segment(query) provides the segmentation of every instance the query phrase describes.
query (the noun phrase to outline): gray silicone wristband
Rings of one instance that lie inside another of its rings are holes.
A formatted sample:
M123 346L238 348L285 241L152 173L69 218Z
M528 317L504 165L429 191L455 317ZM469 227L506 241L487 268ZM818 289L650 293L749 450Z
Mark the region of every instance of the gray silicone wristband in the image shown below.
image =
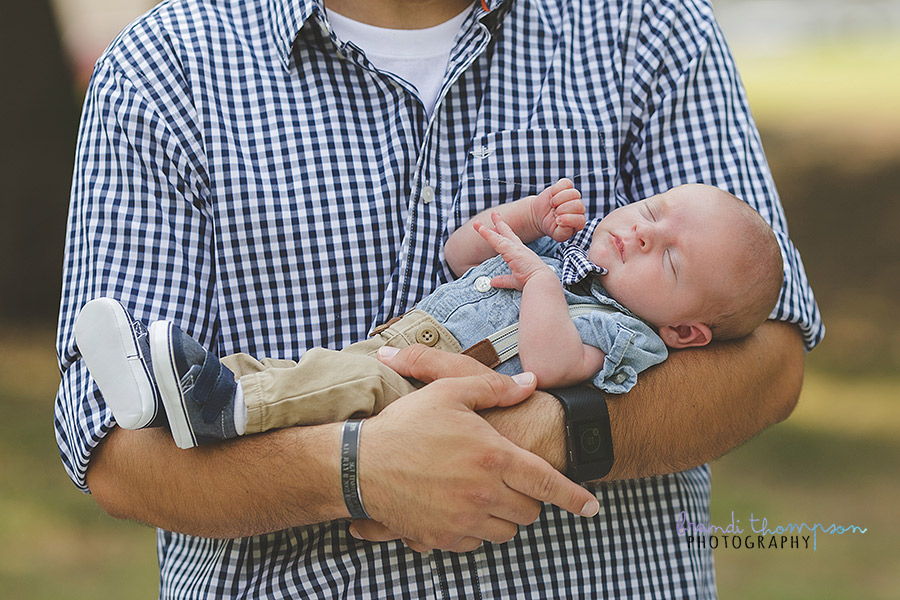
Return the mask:
M343 497L350 516L354 519L371 519L364 507L359 489L358 472L359 438L363 420L359 419L345 421L342 431L341 456L341 482Z

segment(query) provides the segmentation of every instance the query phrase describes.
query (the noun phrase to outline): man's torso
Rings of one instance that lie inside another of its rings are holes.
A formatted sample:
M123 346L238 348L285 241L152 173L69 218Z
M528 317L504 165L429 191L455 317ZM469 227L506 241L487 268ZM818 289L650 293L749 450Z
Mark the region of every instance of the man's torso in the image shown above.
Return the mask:
M641 3L552 3L517 1L495 35L474 20L485 16L479 2L457 43L435 113L430 122L413 95L389 75L375 72L353 48L336 45L307 3L226 1L166 4L120 39L105 59L107 66L140 87L158 113L176 155L178 191L189 205L167 225L185 240L186 255L170 259L179 268L199 268L205 280L198 290L173 290L172 304L187 306L196 337L213 345L219 356L237 352L294 359L311 346L339 348L362 338L372 325L404 312L450 276L440 253L447 234L484 208L537 192L564 175L575 180L593 217L627 201L620 164L630 137L636 95L630 80L636 61L652 61L655 48L640 41ZM165 597L317 597L553 598L562 596L711 597L714 593L710 551L686 547L674 528L682 509L697 523L708 517L708 468L599 488L602 510L596 519L579 519L547 505L539 521L510 542L463 555L439 552L417 555L398 545L355 542L338 521L239 540L206 540L160 531L161 594Z

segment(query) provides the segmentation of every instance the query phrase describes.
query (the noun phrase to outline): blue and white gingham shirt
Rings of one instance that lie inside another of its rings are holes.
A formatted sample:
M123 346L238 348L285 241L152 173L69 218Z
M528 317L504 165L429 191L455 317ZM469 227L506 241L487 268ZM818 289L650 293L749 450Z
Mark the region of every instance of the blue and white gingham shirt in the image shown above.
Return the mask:
M58 344L61 379L54 424L65 468L82 490L92 449L115 424L73 347L73 322L80 307L91 298L111 294L142 320L170 319L220 355L241 351L258 356L297 358L310 346L338 348L363 338L371 326L403 312L450 275L440 251L447 234L480 209L536 192L564 175L577 181L592 216L682 183L701 182L721 186L751 203L775 227L785 255L785 288L774 317L799 324L810 347L822 337L822 325L798 255L787 237L784 216L733 64L706 0L490 0L488 14L477 1L457 38L435 112L430 120L408 83L373 68L357 49L333 36L318 1L303 0L179 0L164 3L120 34L98 63L86 98L73 183ZM693 523L708 521L709 470L702 467L668 476L604 486L597 492L603 509L595 519L577 518L547 505L538 521L505 545L486 544L477 552L414 554L398 543L364 544L346 536L346 523L327 523L244 539L212 540L159 531L162 598L260 597L535 598L577 597L706 598L715 597L711 552L686 545L674 525L682 510ZM569 273L590 268L570 252Z

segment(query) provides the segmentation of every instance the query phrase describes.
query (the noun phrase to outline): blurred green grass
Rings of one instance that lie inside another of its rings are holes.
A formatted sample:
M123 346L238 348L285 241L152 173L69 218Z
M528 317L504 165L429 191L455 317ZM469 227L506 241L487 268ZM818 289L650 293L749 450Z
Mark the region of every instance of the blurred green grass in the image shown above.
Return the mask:
M59 381L53 346L54 334L51 328L23 329L4 323L0 344L0 506L0 596L25 600L39 600L117 598L156 598L158 587L155 530L132 523L113 520L102 513L90 497L77 492L63 470L56 447L53 428L53 401Z
M754 113L761 123L772 122L791 129L804 128L821 129L823 134L842 135L852 128L861 128L867 134L867 142L889 140L888 135L900 125L900 114L896 100L900 94L900 39L883 35L849 37L845 36L825 37L792 47L769 52L755 48L735 48L734 53Z
M797 410L787 422L769 429L744 446L713 463L712 524L729 525L732 511L745 530L750 531L749 516L766 517L772 529L778 524L798 523L847 526L854 525L867 530L865 534L817 535L817 550L739 549L715 549L719 597L731 599L850 599L887 600L897 598L900 557L894 536L900 529L900 519L894 503L900 495L900 405L900 377L867 379L834 376L810 370Z
M900 329L900 246L895 239L900 227L900 113L893 107L900 83L900 54L896 40L857 42L804 47L777 58L736 55L783 199L794 241L801 250L829 330L824 343L809 356L807 379L797 411L786 423L770 429L713 464L712 523L729 523L732 510L738 518L764 515L772 522L855 524L869 529L865 535L819 536L818 551L715 550L719 596L724 599L896 599L900 558L894 539L900 522L893 505L900 493ZM51 328L21 328L5 323L0 340L0 596L20 599L155 598L158 588L154 530L110 518L70 484L61 466L53 437L52 402L58 383Z

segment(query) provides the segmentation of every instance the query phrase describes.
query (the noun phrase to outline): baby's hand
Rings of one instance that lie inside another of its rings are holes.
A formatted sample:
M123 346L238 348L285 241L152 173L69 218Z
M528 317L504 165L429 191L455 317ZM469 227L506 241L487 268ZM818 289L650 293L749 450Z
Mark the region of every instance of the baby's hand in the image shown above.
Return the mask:
M494 227L488 227L477 221L473 222L473 227L509 265L512 274L494 277L491 282L492 287L501 288L508 288L522 290L528 280L539 274L547 274L556 277L550 268L536 253L526 246L501 217L497 211L492 211L491 216Z
M579 190L575 189L572 181L564 178L546 189L532 199L532 215L536 226L543 234L559 242L567 241L578 231L584 228L586 223L585 208Z

